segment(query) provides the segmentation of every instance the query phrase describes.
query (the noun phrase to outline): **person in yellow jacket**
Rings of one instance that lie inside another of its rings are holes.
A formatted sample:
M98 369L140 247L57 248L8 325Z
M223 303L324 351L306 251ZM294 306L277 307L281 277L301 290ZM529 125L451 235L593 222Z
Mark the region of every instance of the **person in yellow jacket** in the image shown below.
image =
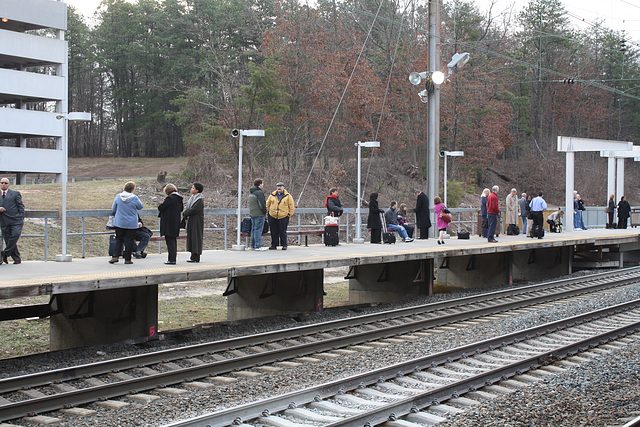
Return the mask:
M293 197L286 191L282 182L276 183L276 190L270 194L266 202L268 219L272 241L269 250L276 250L278 246L282 246L282 250L287 250L287 228L289 221L293 214L295 209Z

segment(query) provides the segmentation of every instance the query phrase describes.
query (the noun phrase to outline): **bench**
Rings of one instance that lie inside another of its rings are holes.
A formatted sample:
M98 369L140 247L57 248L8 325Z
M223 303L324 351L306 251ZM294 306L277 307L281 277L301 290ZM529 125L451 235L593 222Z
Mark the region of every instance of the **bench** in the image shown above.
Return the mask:
M155 242L164 241L164 236L157 236L155 235L150 237L149 242ZM186 239L187 237L187 235L185 233L184 235L180 235L175 238L179 239Z
M308 236L312 236L316 235L321 236L324 234L324 229L305 229L303 230L287 230L287 237L294 236L304 236L305 240L305 245L303 245L308 247ZM241 236L249 238L250 234L246 232L241 232ZM338 233L346 233L346 229L340 228Z

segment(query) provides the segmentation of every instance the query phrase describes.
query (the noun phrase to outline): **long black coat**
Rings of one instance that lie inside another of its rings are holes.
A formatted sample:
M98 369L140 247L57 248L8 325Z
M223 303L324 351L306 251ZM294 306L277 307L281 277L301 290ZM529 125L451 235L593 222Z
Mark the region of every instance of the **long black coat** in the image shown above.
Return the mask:
M626 200L624 201L620 201L618 204L618 218L623 219L629 218L631 209L630 204Z
M428 196L422 191L417 197L416 208L416 224L417 228L430 228L432 224L430 220L429 203Z
M367 228L372 229L382 229L382 223L380 218L380 214L385 212L380 209L376 200L369 200L369 214L367 222Z
M180 228L181 217L181 213L183 210L183 198L175 192L165 198L165 200L158 206L160 221L160 236L178 237Z
M202 254L204 227L204 203L203 198L199 198L190 208L184 210L183 215L187 220L187 235L186 250L190 252L198 255Z

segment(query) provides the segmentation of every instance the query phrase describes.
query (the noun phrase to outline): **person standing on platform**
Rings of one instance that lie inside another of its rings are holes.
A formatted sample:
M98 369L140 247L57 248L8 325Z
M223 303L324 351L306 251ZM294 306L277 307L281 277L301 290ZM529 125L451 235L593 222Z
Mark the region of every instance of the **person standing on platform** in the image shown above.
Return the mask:
M183 202L183 198L179 194L175 185L170 183L165 186L164 191L167 196L163 202L158 206L160 221L160 235L165 237L165 241L167 246L168 256L167 265L175 265L177 261L177 238L179 235L181 219L181 213L184 207Z
M21 257L16 243L21 235L24 221L24 207L20 191L10 189L10 182L8 178L4 177L0 179L0 187L2 194L0 201L0 225L6 248L2 251L0 264L3 262L8 264L8 257L12 258L14 264L21 264Z
M617 206L618 210L618 229L627 229L627 221L630 216L631 209L630 204L626 200L624 196L622 196Z
M495 239L495 234L498 220L498 216L500 211L497 192L499 191L499 187L495 184L492 188L491 193L487 198L487 209L488 225L487 236L488 242L493 243L499 242Z
M251 229L251 246L252 250L263 251L269 249L262 246L262 234L264 229L265 217L267 210L266 200L263 190L262 191L264 185L263 180L258 178L254 180L254 185L250 188L249 205L252 228Z
M434 197L434 211L436 218L436 224L438 231L438 239L436 243L445 245L444 236L449 226L449 222L445 221L441 218L441 214L445 213L449 213L448 209L439 196Z
M418 189L415 189L416 197L416 226L419 230L418 239L428 239L429 229L432 225L430 219L429 202L428 197L425 193Z
M380 215L384 214L384 210L380 209L378 203L378 192L374 192L370 194L369 203L369 213L367 221L367 226L371 231L371 235L370 242L373 244L382 244L382 221Z
M186 250L191 253L190 259L186 262L200 262L203 247L204 231L204 201L202 192L204 188L201 183L194 183L190 191L191 195L187 203L187 207L183 213L183 220L185 223L187 233Z
M506 215L505 222L509 228L510 225L517 226L518 212L519 206L517 196L517 192L515 188L512 188L510 194L505 198L506 206Z
M525 236L527 232L527 219L530 212L529 205L526 193L522 193L521 198L518 202L520 211L520 216L522 220L523 224L523 228L522 232Z
M587 230L585 225L584 222L584 211L586 210L584 206L584 203L580 195L581 194L576 193L576 208L578 219L577 225L578 225L576 229Z
M331 188L329 196L326 197L325 202L325 206L327 209L327 216L341 217L343 210L343 206L339 198L338 192L337 188Z
M488 227L487 201L487 197L490 195L490 190L486 187L481 194L481 215L482 219L481 228L482 231L481 236L487 239Z
M277 249L277 246L282 246L282 250L287 250L288 243L287 240L287 230L288 224L294 212L295 208L293 197L286 191L282 182L276 183L276 191L270 194L266 202L268 214L269 227L271 232L272 242L269 249L273 250Z
M613 225L613 221L616 208L615 197L614 193L613 195L612 193L609 197L607 209L608 219L608 227L606 228L614 228Z
M531 211L533 224L531 232L531 237L536 237L533 231L540 233L543 227L543 211L547 209L547 205L545 200L543 198L543 193L544 192L540 191L537 197L533 198L530 204ZM542 235L537 235L538 239L542 239Z
M114 217L113 224L115 228L116 244L116 249L115 254L123 253L125 264L133 264L131 259L134 246L136 233L139 227L139 221L138 210L142 209L143 205L140 200L134 193L136 187L135 183L130 181L125 184L124 191L117 195L114 200L111 213ZM114 264L118 262L119 256L112 256L108 263ZM121 251L124 243L124 252Z

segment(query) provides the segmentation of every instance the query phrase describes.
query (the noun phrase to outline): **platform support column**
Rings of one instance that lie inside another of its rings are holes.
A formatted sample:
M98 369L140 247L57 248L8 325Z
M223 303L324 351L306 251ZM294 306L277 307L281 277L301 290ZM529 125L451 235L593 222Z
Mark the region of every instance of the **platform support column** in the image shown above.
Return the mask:
M51 350L58 350L85 346L103 343L109 343L130 340L141 342L156 338L158 325L158 285L148 285L144 286L55 295L53 308L58 310L59 314L52 315L50 322L50 344Z
M323 287L324 275L323 269L317 269L294 272L284 272L262 275L229 277L228 296L228 320L236 320L279 315L287 315L316 312L323 310L323 303L324 291Z
M453 289L470 288L479 288L509 284L513 276L512 261L512 257L511 253L485 253L487 254L469 255L464 255L452 257L442 257L438 260L437 277L434 287L435 292L445 292Z
M423 260L352 266L349 273L349 304L357 304L391 302L399 301L413 295L431 295L433 287L433 259Z
M570 247L566 246L561 247L545 248L541 248L519 251L513 253L513 279L532 281L553 279L567 274L571 271L571 259L573 255Z

